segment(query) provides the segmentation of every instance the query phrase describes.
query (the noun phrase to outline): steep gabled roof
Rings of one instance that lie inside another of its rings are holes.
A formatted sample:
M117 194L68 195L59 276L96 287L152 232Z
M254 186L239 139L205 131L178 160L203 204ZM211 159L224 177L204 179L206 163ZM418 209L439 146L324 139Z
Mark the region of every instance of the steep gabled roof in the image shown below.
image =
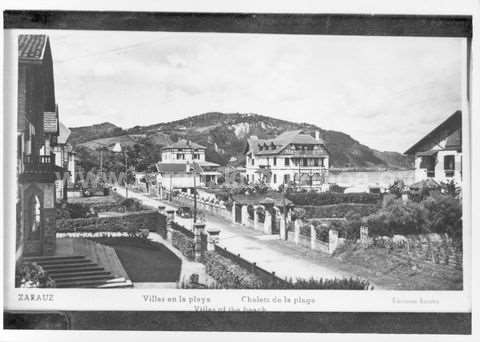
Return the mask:
M25 35L19 35L18 42L18 46L19 60L22 62L35 61L39 61L43 60L48 42L48 36L41 34L31 35L33 34L27 34Z
M205 149L207 148L203 146L185 139L182 139L177 142L167 146L163 147L162 149L181 148L188 148L201 149Z
M323 139L317 140L309 134L304 133L302 130L295 130L293 131L287 131L272 139L261 139L251 138L247 140L247 145L245 153L249 152L253 152L257 155L265 155L278 154L290 144L307 144L318 145L316 144L324 145ZM259 145L266 145L270 146L273 144L276 148L267 150L259 151ZM324 152L327 153L326 148Z
M423 138L407 150L404 154L413 155L419 152L423 152L429 150L434 146L444 139L449 138L446 145L450 144L451 145L455 143L461 148L461 139L462 117L462 111L457 111L454 113L438 126L435 128ZM454 136L456 131L458 131L458 136ZM450 139L450 135L452 138Z
M65 144L72 131L61 122L59 122L59 134L57 139L57 143L60 144Z

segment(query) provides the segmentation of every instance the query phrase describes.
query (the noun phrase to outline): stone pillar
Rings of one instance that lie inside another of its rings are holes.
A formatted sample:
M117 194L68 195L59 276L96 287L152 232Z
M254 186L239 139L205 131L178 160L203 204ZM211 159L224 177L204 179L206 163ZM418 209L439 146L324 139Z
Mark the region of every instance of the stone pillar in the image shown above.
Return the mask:
M231 217L232 215L232 222L235 223L236 221L236 204L234 201L232 204L231 215L232 213Z
M166 213L167 213L166 224L167 236L167 240L170 242L172 242L172 233L173 229L172 225L174 221L174 216L175 214L174 210L167 210Z
M338 231L336 230L330 229L329 232L329 254L332 254L336 249L338 245Z
M280 216L280 239L283 240L287 240L287 234L286 223L285 219L282 214L282 216Z
M215 245L219 243L219 235L220 231L221 230L212 228L208 230L207 231L208 236L207 245L207 251L215 251Z
M300 229L303 223L302 220L298 219L297 218L294 222L294 242L297 244L299 244L300 233Z
M202 236L204 233L205 228L205 224L201 223L195 223L194 226L194 253L195 261L199 261L203 253L202 248Z
M249 217L248 212L248 206L246 205L242 205L241 212L241 221L242 225L247 226L248 224Z
M265 213L264 230L264 234L272 234L272 216L269 210L265 209Z
M315 250L316 248L316 240L317 242L316 235L316 230L314 225L310 225L310 245L312 250Z

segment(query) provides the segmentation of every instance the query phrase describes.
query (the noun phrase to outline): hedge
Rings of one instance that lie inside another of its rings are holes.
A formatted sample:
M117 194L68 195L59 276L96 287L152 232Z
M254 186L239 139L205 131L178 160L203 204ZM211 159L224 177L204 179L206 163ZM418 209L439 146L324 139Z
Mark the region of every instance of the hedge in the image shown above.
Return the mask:
M339 204L316 206L311 205L299 207L305 210L305 219L316 218L330 218L352 216L353 214L357 214L363 217L372 214L378 210L379 206L375 204L346 203Z
M315 192L298 192L287 193L287 198L292 201L295 205L302 206L308 206L306 205L314 206L335 204L344 203L354 203L373 204L377 204L381 199L381 194L363 193L349 193L319 192Z
M205 264L207 273L214 279L216 280L218 287L222 288L251 289L263 287L263 283L259 277L236 264L228 258L222 256L215 252L206 252L202 258L202 263Z
M186 257L190 260L194 260L194 241L178 231L173 230L172 233L172 245L180 251Z

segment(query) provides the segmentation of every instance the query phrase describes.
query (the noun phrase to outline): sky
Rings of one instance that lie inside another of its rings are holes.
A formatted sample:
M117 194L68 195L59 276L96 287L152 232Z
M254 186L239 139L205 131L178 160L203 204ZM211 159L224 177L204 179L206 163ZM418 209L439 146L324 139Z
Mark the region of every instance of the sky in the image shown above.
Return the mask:
M59 106L61 120L70 128L108 121L124 128L171 121L206 112L257 113L291 121L313 123L324 129L342 131L364 144L375 149L403 152L457 110L462 108L462 39L453 38L326 36L308 35L230 34L206 33L71 31L46 31L50 38L54 64L56 99Z

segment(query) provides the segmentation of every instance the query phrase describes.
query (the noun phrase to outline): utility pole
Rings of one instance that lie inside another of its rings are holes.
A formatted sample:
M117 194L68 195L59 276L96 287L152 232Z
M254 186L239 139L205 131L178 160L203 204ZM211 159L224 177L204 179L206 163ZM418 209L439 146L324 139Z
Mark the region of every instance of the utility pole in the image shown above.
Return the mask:
M196 181L196 175L194 171L193 175L194 187L193 192L194 190L194 211L193 222L196 223L197 221L197 198Z
M125 171L126 179L125 177L126 181L126 198L128 198L128 170L127 159L127 155L126 151L124 151L125 161Z

